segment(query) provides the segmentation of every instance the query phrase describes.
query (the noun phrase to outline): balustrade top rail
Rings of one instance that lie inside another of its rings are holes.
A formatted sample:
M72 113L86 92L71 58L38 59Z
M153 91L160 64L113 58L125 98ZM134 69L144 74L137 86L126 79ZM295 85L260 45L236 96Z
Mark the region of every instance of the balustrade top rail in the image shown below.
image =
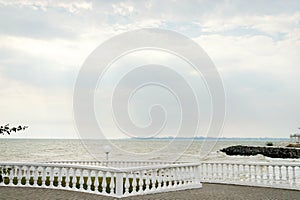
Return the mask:
M270 162L244 162L228 161L203 161L205 162L201 162L201 164L219 164L240 165L244 165L267 166L292 166L296 167L300 166L300 163L283 162L276 162L278 163Z
M82 165L73 164L55 163L46 163L26 162L0 162L0 167L3 166L21 166L42 167L48 167L69 168L73 168L80 169L85 170L83 169L90 170L99 170L107 172L112 172L117 173L128 172L144 170L159 169L166 169L172 167L186 167L199 166L199 163L187 163L167 164L151 166L138 166L122 168L110 167L102 166Z

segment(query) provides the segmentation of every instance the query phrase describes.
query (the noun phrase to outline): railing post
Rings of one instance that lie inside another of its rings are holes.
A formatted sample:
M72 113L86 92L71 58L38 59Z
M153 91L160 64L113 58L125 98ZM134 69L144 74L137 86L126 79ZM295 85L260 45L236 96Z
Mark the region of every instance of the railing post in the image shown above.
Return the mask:
M116 196L119 197L123 196L123 173L118 173L120 172L116 173Z

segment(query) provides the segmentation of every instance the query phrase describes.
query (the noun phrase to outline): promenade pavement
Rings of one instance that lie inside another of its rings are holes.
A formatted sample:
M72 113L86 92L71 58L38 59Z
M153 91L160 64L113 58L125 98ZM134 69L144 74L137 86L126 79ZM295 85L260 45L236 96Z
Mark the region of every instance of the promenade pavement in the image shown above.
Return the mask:
M125 200L130 200L128 199L137 200L141 199L150 200L176 200L223 200L221 199L228 200L300 200L300 191L288 190L269 188L256 187L240 186L231 185L213 184L203 184L203 188L172 192L154 194L150 195L138 196L123 198ZM50 200L110 200L115 199L115 198L77 192L51 189L31 188L3 187L0 187L0 200L29 200L33 199Z

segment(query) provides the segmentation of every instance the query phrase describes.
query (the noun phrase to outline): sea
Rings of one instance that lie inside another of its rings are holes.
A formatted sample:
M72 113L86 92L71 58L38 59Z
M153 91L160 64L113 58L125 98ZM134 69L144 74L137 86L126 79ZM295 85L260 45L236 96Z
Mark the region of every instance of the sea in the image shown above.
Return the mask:
M81 160L79 161L115 160L130 161L134 160L155 161L171 161L194 162L206 161L247 162L299 162L299 159L279 159L269 158L261 155L253 156L228 156L219 150L224 148L235 145L265 146L267 142L271 142L276 146L283 146L287 144L289 140L280 140L276 139L272 140L259 139L255 140L251 139L227 140L218 139L210 140L193 140L189 139L183 140L161 139L150 140L136 139L104 140L90 140L68 139L0 139L0 162L39 162Z

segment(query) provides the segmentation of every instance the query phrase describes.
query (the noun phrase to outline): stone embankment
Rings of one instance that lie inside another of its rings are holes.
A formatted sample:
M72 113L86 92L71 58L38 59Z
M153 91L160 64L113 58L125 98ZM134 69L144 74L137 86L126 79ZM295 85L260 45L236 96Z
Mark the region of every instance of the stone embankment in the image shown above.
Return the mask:
M239 145L235 146L231 146L220 150L228 155L232 155L231 156L235 155L250 156L254 156L259 154L263 155L267 157L276 158L300 158L300 149L295 148L283 147L266 147L250 146L246 146Z

